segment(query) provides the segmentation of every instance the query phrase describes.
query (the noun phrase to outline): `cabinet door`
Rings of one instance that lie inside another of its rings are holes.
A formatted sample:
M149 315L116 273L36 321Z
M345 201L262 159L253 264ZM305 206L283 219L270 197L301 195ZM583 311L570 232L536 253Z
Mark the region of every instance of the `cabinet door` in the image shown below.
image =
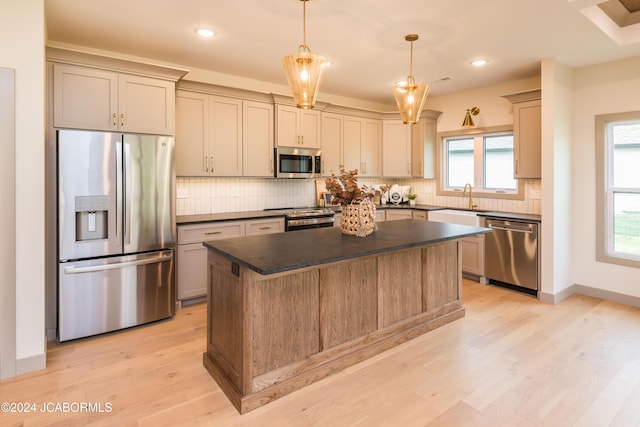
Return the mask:
M119 74L118 103L118 122L120 131L164 135L174 135L175 110L175 82L133 75Z
M273 129L274 123L274 114L273 105L258 102L248 101L243 101L242 131L243 147L243 176L262 177L274 177L274 172L273 168L274 164L274 133Z
M412 177L419 178L431 179L435 178L435 146L437 130L436 127L436 121L432 119L421 118L417 124L412 125L411 138L412 151L411 160L411 166Z
M474 236L461 239L462 257L462 271L476 275L481 277L484 276L484 236Z
M82 67L60 64L53 64L53 71L54 75L53 92L54 103L53 108L53 117L54 127L86 129L109 131L117 130L118 122L117 114L118 110L117 100L118 96L118 77L117 73Z
M237 99L214 96L209 96L209 150L208 167L209 171L212 176L242 176L242 101Z
M365 166L361 158L361 147L363 135L363 122L361 118L352 117L348 116L344 116L343 123L343 163L346 170L351 170L358 169L360 175L364 175Z
M342 162L343 132L343 116L331 113L322 113L322 172L323 176L330 176L332 173L339 174L340 167L343 163Z
M208 143L209 139L208 120L208 96L204 94L185 91L176 91L176 145L175 156L177 176L207 176L209 171L205 171L205 160L208 160Z
M383 177L407 177L411 176L411 129L411 125L404 124L401 120L385 120L383 123L383 137L382 141L383 149Z
M186 245L179 245L177 252L177 299L182 300L198 297L205 296L207 292L207 254L208 250L200 243L195 243Z
M382 124L381 120L369 119L363 119L363 133L361 145L361 160L364 164L364 175L378 177L383 176L382 171Z
M541 104L540 100L517 103L513 105L514 123L514 170L515 178L521 179L526 178L541 178Z
M276 144L279 146L283 146L298 147L300 144L300 137L298 128L299 122L298 109L294 107L282 105L276 105Z
M321 148L321 112L314 110L305 110L299 110L300 129L301 143L305 148Z

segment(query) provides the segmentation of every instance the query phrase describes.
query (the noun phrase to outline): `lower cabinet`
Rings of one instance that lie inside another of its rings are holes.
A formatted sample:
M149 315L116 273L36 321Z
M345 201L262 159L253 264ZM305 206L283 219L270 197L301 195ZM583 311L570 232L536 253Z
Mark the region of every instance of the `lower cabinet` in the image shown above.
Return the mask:
M472 236L461 239L462 255L462 272L469 273L478 276L482 279L484 276L484 235L477 236Z
M284 232L284 218L266 218L253 220L239 221L210 222L197 224L181 225L177 227L178 237L177 260L177 299L180 301L207 296L207 249L201 244L206 241L273 233Z

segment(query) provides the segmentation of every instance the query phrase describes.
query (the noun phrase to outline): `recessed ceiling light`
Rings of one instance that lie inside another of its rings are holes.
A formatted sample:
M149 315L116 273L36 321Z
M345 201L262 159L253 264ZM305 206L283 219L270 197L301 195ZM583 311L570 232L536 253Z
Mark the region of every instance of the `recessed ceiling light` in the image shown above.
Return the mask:
M485 65L489 62L487 59L478 59L471 61L470 64L476 67L481 67Z
M214 36L215 34L216 33L212 30L205 28L197 28L196 30L195 28L195 33L202 37L209 38Z

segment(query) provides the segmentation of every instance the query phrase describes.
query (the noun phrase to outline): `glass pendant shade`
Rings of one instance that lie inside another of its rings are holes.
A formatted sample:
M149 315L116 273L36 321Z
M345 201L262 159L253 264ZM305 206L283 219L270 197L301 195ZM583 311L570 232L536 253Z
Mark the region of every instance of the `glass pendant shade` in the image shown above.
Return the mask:
M307 46L300 45L298 53L285 56L282 60L283 68L297 107L303 109L313 109L326 68L327 60L323 56L312 54Z
M408 77L407 82L400 82L395 85L393 89L394 95L403 123L408 124L415 124L419 120L420 114L425 103L429 90L429 86L415 82L412 76Z
M412 74L413 64L413 43L420 37L416 34L410 34L405 36L405 40L411 42L410 65L410 73L406 82L397 82L393 89L394 95L403 123L408 124L414 124L418 122L420 115L429 91L430 86L416 82Z

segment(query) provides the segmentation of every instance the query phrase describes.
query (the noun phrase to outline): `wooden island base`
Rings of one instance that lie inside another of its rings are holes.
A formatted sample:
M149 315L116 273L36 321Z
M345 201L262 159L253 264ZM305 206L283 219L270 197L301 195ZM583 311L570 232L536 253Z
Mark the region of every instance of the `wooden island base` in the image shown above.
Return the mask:
M204 365L240 413L245 413L413 338L464 316L461 298L461 283L460 240L449 240L441 242L272 274L262 275L235 263L227 257L210 249L208 255L209 276L207 350L204 354Z

